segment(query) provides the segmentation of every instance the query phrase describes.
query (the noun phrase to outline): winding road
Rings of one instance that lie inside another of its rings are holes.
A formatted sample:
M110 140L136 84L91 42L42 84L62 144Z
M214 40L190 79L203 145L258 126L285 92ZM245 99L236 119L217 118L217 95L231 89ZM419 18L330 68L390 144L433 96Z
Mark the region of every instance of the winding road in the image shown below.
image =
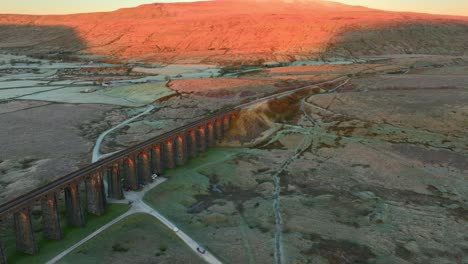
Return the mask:
M107 135L115 130L119 129L127 125L140 117L148 114L156 108L154 105L148 105L145 111L129 119L128 119L114 127L111 128L100 134L96 142L92 152L92 161L93 163L98 161L101 157L100 151L100 147L102 142Z

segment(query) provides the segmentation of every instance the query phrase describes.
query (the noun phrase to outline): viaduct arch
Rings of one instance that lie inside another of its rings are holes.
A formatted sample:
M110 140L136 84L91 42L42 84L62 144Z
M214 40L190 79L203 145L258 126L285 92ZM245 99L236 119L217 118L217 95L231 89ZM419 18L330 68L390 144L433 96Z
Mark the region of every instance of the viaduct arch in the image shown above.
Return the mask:
M6 203L0 205L0 222L8 217L13 217L14 227L16 238L16 250L28 254L35 254L40 252L36 242L31 219L32 207L40 203L43 222L43 234L47 239L60 240L64 237L60 220L57 196L63 193L65 198L66 216L67 225L78 227L86 226L85 211L98 216L105 213L107 198L118 199L124 199L123 189L139 190L141 182L152 182L151 176L153 173L183 165L191 158L195 157L200 153L206 151L208 147L212 147L223 138L232 125L232 121L238 114L238 109L214 114L161 135L115 154L56 180ZM1 240L0 243L0 264L7 264L6 254ZM82 204L79 189L85 187L86 204ZM107 177L107 194L104 185L104 177Z

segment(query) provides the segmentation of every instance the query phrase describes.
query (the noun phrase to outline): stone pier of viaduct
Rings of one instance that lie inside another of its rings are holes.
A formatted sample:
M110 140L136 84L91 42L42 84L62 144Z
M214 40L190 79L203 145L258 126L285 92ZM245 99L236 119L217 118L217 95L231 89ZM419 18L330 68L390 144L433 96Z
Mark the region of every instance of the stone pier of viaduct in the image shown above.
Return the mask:
M222 139L238 112L234 110L214 114L144 142L106 158L30 192L4 204L0 205L0 222L10 218L16 235L16 250L28 254L36 254L40 250L37 245L31 218L32 209L40 207L42 213L43 237L54 240L64 239L58 207L58 197L63 194L66 213L66 225L80 227L86 226L86 212L99 216L106 212L106 198L119 199L124 199L124 189L137 191L144 184L152 181L151 174L185 164L189 158L195 157L201 152L215 145L217 141ZM0 264L7 264L7 259L4 245L0 239ZM104 177L106 177L108 186L107 194L104 185Z

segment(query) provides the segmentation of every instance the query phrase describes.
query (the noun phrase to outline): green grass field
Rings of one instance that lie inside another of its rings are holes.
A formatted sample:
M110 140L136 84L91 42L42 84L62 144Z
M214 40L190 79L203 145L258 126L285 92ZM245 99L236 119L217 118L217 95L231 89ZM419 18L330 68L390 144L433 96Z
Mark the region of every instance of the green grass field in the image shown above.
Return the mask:
M256 149L236 148L210 148L207 152L199 154L197 158L192 159L186 164L171 170L167 170L162 174L169 179L144 196L144 201L176 224L183 231L213 254L224 263L272 263L272 236L268 228L270 226L271 202L253 191L258 184L253 174L259 168L248 164L248 159L253 159L258 153ZM213 191L214 183L222 189L221 193Z
M63 258L59 263L73 264L90 263L111 263L115 264L124 263L204 263L202 259L200 258L192 251L170 230L153 217L145 214L134 214L122 220L72 252Z
M122 214L128 210L129 206L125 204L109 204L106 213L102 216L86 215L86 226L83 228L75 228L67 226L64 215L61 218L62 226L64 230L64 239L60 241L49 240L43 237L41 230L38 230L37 226L40 226L39 220L33 217L33 225L36 231L35 237L39 248L39 254L32 256L15 251L15 239L13 230L8 230L4 236L4 242L6 246L7 257L9 263L25 264L38 263L44 263L93 232L108 222Z
M168 216L176 221L185 222L180 220L187 218L186 208L195 202L194 196L199 195L207 195L209 192L209 178L199 173L199 170L208 167L212 164L221 162L247 150L234 148L213 148L199 155L199 157L190 160L186 165L170 170L166 170L164 176L169 178L169 180L147 193L144 198L144 201L158 210L164 215ZM222 170L226 170L226 174L230 174L229 169L232 173L232 167L224 166L216 169Z

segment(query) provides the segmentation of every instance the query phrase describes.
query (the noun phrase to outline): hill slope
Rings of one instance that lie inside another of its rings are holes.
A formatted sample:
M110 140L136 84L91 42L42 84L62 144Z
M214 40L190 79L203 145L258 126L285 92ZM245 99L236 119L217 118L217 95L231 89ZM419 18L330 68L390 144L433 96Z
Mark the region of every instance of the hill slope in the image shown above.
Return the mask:
M18 50L19 46L22 52L40 54L49 52L70 51L104 55L110 58L187 63L197 62L210 63L255 62L261 60L289 60L322 56L348 56L372 54L403 53L459 54L468 53L468 18L408 13L388 12L330 2L315 0L220 0L205 2L161 4L152 4L110 12L68 15L30 16L22 15L0 15L0 36L0 47L4 50Z

